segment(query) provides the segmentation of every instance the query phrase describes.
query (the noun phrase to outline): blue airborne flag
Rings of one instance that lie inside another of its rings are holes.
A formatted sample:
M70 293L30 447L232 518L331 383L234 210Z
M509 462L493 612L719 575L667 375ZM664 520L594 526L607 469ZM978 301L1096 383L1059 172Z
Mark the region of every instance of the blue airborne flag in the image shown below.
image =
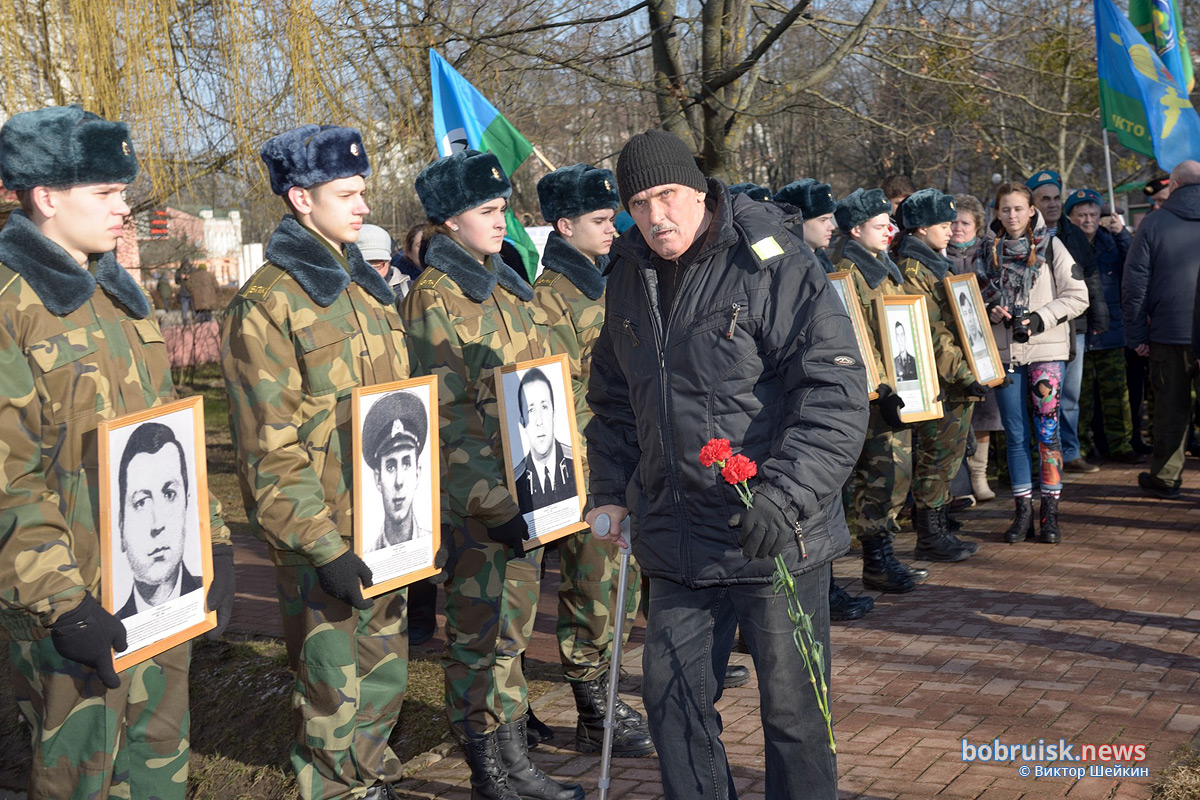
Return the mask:
M431 48L430 53L432 89L433 123L439 154L443 157L468 148L494 154L509 177L533 152L532 146L484 96L443 58ZM520 252L530 279L537 273L538 253L534 244L518 221L510 208L506 213L507 237Z
M1169 170L1184 160L1200 158L1200 118L1186 96L1131 22L1118 11L1111 0L1094 0L1101 110L1104 127L1116 133L1119 142L1130 149L1155 158L1161 168Z

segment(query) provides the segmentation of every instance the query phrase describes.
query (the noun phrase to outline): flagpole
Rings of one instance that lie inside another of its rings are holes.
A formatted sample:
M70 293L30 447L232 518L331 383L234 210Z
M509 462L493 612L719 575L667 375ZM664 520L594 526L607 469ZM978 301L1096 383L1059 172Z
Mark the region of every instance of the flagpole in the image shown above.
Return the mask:
M547 169L553 172L556 168L543 154L537 146L533 146L532 151L535 156L545 165Z
M1118 215L1114 192L1111 165L1111 157L1108 139L1108 132L1107 128L1102 126L1102 135L1103 139L1108 192L1109 202L1114 216Z

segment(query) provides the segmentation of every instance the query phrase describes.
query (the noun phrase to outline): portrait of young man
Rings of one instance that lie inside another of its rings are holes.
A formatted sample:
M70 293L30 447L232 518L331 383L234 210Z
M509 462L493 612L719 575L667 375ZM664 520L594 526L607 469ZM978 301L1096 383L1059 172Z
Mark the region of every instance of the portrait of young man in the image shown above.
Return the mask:
M191 500L189 475L183 449L171 428L159 422L145 422L133 431L122 454L118 471L118 520L120 548L128 561L133 578L133 585L128 597L115 616L124 619L202 588L202 578L191 573L184 564L188 511L194 505Z
M373 475L373 484L380 494L383 510L382 528L369 539L368 552L415 541L426 540L432 536L430 522L419 517L415 501L424 487L421 465L428 429L427 409L418 396L410 391L400 391L380 398L366 414L363 427L363 456Z
M519 493L517 499L521 513L528 513L576 496L576 485L571 445L558 440L555 436L555 394L549 378L541 369L535 367L525 372L520 381L518 393L520 424L529 448L528 452L513 469Z
M899 382L919 380L915 357L909 352L907 331L902 323L898 322L894 325L893 336L893 345L896 353L893 359L896 372L896 378Z

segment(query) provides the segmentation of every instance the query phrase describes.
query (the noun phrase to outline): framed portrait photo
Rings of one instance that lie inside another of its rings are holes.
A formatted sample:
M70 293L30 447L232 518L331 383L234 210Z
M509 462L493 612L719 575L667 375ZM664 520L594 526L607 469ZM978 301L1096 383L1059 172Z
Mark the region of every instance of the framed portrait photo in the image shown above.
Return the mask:
M431 576L439 572L433 561L440 545L440 450L438 437L436 376L425 376L352 390L352 416L355 435L353 475L354 489L354 551L373 572L373 585L363 589L363 597L373 597Z
M852 283L851 273L847 271L840 271L829 274L828 277L836 293L844 305L851 320L856 341L862 362L866 368L869 392L869 399L873 400L878 397L877 389L882 379L871 356L872 349L871 340L860 305L860 301Z
M884 329L881 339L884 347L883 362L890 381L904 402L900 415L902 421L908 423L940 418L943 414L941 403L936 399L940 391L932 342L932 334L924 295L887 295L879 298L879 318Z
M1004 381L1004 369L993 337L984 302L975 275L969 274L948 276L943 279L944 286L950 301L958 328L960 344L977 381L985 386L996 387Z
M582 520L582 510L586 501L573 396L566 354L496 368L495 372L504 454L504 468L509 487L529 527L526 548L543 545L586 527Z
M216 627L216 613L206 611L207 591L213 576L205 446L203 399L197 396L98 423L102 573L101 605L126 625L127 649L113 653L116 671L121 671Z

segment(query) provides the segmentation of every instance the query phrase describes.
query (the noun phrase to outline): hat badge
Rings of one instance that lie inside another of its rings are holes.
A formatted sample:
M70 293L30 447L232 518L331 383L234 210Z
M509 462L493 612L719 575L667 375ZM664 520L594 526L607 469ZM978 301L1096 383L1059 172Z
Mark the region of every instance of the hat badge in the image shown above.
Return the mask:
M355 142L350 144L350 151L352 155L357 157L359 154L359 145Z
M1050 180L1051 176L1047 173L1046 174L1045 172L1040 175L1038 179L1041 180Z
M122 151L125 156L131 155L132 151L130 144L126 141L122 141L121 146Z
M494 179L498 181L502 180L502 177L497 167L493 167L491 170L491 173Z
M400 418L393 421L389 438L393 438L402 434L406 433L405 427L403 422Z
M606 191L612 191L612 187L610 182L607 178L604 181L604 187Z

